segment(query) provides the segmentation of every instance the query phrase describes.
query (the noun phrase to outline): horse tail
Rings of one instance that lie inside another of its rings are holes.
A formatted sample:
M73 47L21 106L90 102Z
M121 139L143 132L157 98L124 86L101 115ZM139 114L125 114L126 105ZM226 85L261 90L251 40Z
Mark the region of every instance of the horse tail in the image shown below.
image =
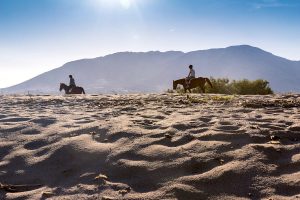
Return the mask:
M212 89L213 87L213 86L211 82L208 78L205 78L205 80L211 87Z
M84 89L82 87L82 93L85 94L86 94Z

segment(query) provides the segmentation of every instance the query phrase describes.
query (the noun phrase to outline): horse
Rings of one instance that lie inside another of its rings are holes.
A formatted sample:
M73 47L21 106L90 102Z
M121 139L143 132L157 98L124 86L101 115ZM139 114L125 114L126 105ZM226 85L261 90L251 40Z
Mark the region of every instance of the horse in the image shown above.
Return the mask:
M201 77L196 78L192 79L189 85L190 86L187 86L186 79L173 80L173 90L176 90L178 84L182 85L184 89L185 93L186 93L187 89L191 94L191 89L195 88L200 87L203 93L205 93L205 87L204 87L207 82L209 84L211 88L213 87L211 81L207 78Z
M70 91L70 87L67 85L63 83L60 83L60 89L58 90L62 91L60 90L65 90L65 94L85 94L85 92L83 88L81 87L74 87L71 91L70 93L69 89Z

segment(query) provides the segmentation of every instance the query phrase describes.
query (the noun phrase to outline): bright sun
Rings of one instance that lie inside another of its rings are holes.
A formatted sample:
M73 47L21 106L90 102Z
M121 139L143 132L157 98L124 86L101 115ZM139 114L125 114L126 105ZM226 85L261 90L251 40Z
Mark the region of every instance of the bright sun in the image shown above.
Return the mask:
M129 9L132 5L134 0L100 0L100 3L103 5L108 6L112 7L110 6L114 6L118 5L121 6L126 9Z
M130 8L131 4L131 0L119 0L121 4L124 8Z

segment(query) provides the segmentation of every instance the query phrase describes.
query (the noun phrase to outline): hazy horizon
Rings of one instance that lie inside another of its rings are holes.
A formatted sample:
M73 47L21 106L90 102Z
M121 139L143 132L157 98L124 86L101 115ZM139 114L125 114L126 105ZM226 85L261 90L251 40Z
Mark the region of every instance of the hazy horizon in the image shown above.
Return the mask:
M76 58L78 59L70 60L66 61L58 66L52 67L46 70L47 71L38 72L37 74L33 74L32 76L28 78L15 83L14 84L3 87L0 87L0 89L1 89L17 85L33 78L44 73L61 67L66 64L70 62L82 60L88 59L92 59L96 58L103 57L111 55L118 53L124 53L129 52L134 53L138 53L157 52L173 52L171 51L177 52L181 52L186 53L196 51L208 50L215 49L219 49L226 48L234 46L241 46L245 45L248 46L247 44L242 44L238 45L234 45L218 48L201 49L189 51L171 50L160 51L160 50L139 51L126 51L114 52L103 55L98 56L94 57ZM273 54L272 52L269 52L276 56L282 57L283 56ZM257 48L261 49L262 48L256 47ZM266 50L262 49L263 50L265 51ZM65 78L68 79L68 77ZM251 46L250 44L249 46ZM287 59L286 57L285 59Z
M224 48L230 46L246 44L260 48L281 57L292 60L299 61L300 43L300 27L298 27L300 2L289 0L254 0L250 2L245 0L240 1L234 0L221 1L217 0L193 0L189 1L175 0L48 0L41 1L31 0L24 1L12 0L0 0L0 40L1 44L0 51L0 88L11 86L22 82L42 73L61 66L66 63L75 60L103 56L118 52L131 51L136 52L159 51L181 51L185 52L215 48Z

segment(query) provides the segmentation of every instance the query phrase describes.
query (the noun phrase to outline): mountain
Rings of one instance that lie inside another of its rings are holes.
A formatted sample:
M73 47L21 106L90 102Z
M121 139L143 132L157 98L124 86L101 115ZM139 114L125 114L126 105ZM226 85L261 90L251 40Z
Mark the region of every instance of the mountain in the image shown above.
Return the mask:
M2 93L42 93L58 93L59 83L64 82L68 83L68 75L72 74L75 78L77 85L84 87L87 93L136 92L154 92L163 91L172 87L172 80L184 77L188 74L188 65L193 64L196 72L197 76L221 78L240 79L265 79L269 81L272 88L277 92L300 92L300 61L293 61L283 58L274 55L261 49L247 45L240 45L217 49L202 50L184 53L185 52L175 51L161 52L157 51L145 52L122 52L91 59L85 59L74 61L67 63L61 67L51 70L29 80L14 86L2 89Z

